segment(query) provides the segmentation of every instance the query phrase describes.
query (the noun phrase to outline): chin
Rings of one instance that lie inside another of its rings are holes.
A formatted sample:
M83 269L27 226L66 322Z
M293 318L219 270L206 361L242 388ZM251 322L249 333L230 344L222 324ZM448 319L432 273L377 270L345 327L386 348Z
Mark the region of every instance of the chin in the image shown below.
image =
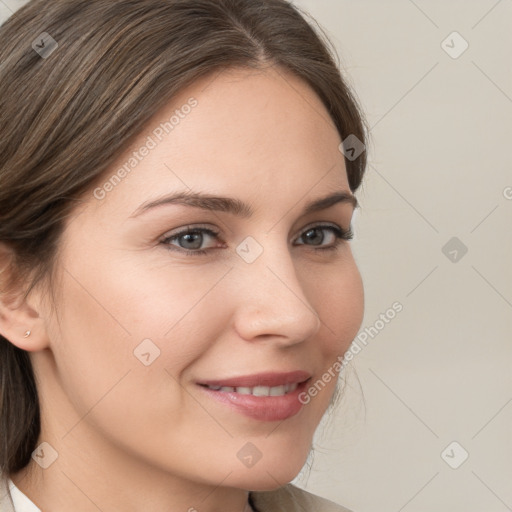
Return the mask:
M261 475L261 478L256 477L248 478L247 480L241 481L237 483L236 487L244 490L253 492L272 491L276 490L292 481L294 477L283 479L277 479L273 474L271 478L271 476L267 474L265 475Z
M254 467L235 476L231 482L232 486L250 491L271 491L279 488L289 483L299 474L305 463L307 458L307 454L298 461L296 456L291 460L286 461L286 456L283 456L278 464L270 463L263 464L263 459Z

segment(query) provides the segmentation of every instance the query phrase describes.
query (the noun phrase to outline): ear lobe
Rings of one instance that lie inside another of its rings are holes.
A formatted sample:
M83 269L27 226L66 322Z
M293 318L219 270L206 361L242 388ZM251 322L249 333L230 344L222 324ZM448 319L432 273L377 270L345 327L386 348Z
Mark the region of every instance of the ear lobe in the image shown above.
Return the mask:
M48 347L45 322L37 309L29 304L28 300L23 299L24 291L21 280L16 279L14 265L13 266L14 257L11 250L6 248L5 244L0 244L0 334L18 348L28 351L38 351ZM31 331L30 336L25 336L26 331Z

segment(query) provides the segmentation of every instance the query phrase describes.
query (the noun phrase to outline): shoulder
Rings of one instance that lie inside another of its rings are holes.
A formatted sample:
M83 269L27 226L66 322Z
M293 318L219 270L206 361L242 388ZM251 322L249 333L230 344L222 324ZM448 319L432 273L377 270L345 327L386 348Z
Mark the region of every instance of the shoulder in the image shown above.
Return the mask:
M257 512L351 512L350 510L329 500L315 495L297 487L291 484L285 486L273 491L259 491L250 493Z
M7 477L0 472L0 512L14 512L14 505L10 491L9 485Z

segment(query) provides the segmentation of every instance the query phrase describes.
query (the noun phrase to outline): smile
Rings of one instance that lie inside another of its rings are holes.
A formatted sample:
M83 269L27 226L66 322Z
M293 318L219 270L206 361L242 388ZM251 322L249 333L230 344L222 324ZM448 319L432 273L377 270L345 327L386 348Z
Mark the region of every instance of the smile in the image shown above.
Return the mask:
M230 393L234 392L239 394L246 395L258 396L262 397L267 396L283 396L296 390L299 384L297 383L270 387L268 386L243 387L217 386L205 386L210 389L223 392Z
M200 388L210 400L237 413L255 420L264 421L283 421L299 413L305 405L298 399L300 392L304 390L311 379L311 374L304 371L294 371L286 373L267 373L198 383Z

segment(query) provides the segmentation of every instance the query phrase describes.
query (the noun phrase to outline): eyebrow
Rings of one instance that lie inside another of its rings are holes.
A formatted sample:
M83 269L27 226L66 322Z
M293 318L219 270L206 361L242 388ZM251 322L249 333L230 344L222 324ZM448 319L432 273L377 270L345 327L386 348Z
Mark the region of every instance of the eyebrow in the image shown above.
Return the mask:
M137 217L150 210L159 207L163 205L174 204L184 205L210 211L216 211L229 213L243 218L247 218L252 216L254 212L250 206L236 198L217 196L199 192L186 191L173 194L145 203L138 207L129 218ZM347 191L340 191L324 197L316 199L305 205L304 214L308 214L323 210L339 203L345 203L352 204L354 209L359 207L358 201L354 195Z

